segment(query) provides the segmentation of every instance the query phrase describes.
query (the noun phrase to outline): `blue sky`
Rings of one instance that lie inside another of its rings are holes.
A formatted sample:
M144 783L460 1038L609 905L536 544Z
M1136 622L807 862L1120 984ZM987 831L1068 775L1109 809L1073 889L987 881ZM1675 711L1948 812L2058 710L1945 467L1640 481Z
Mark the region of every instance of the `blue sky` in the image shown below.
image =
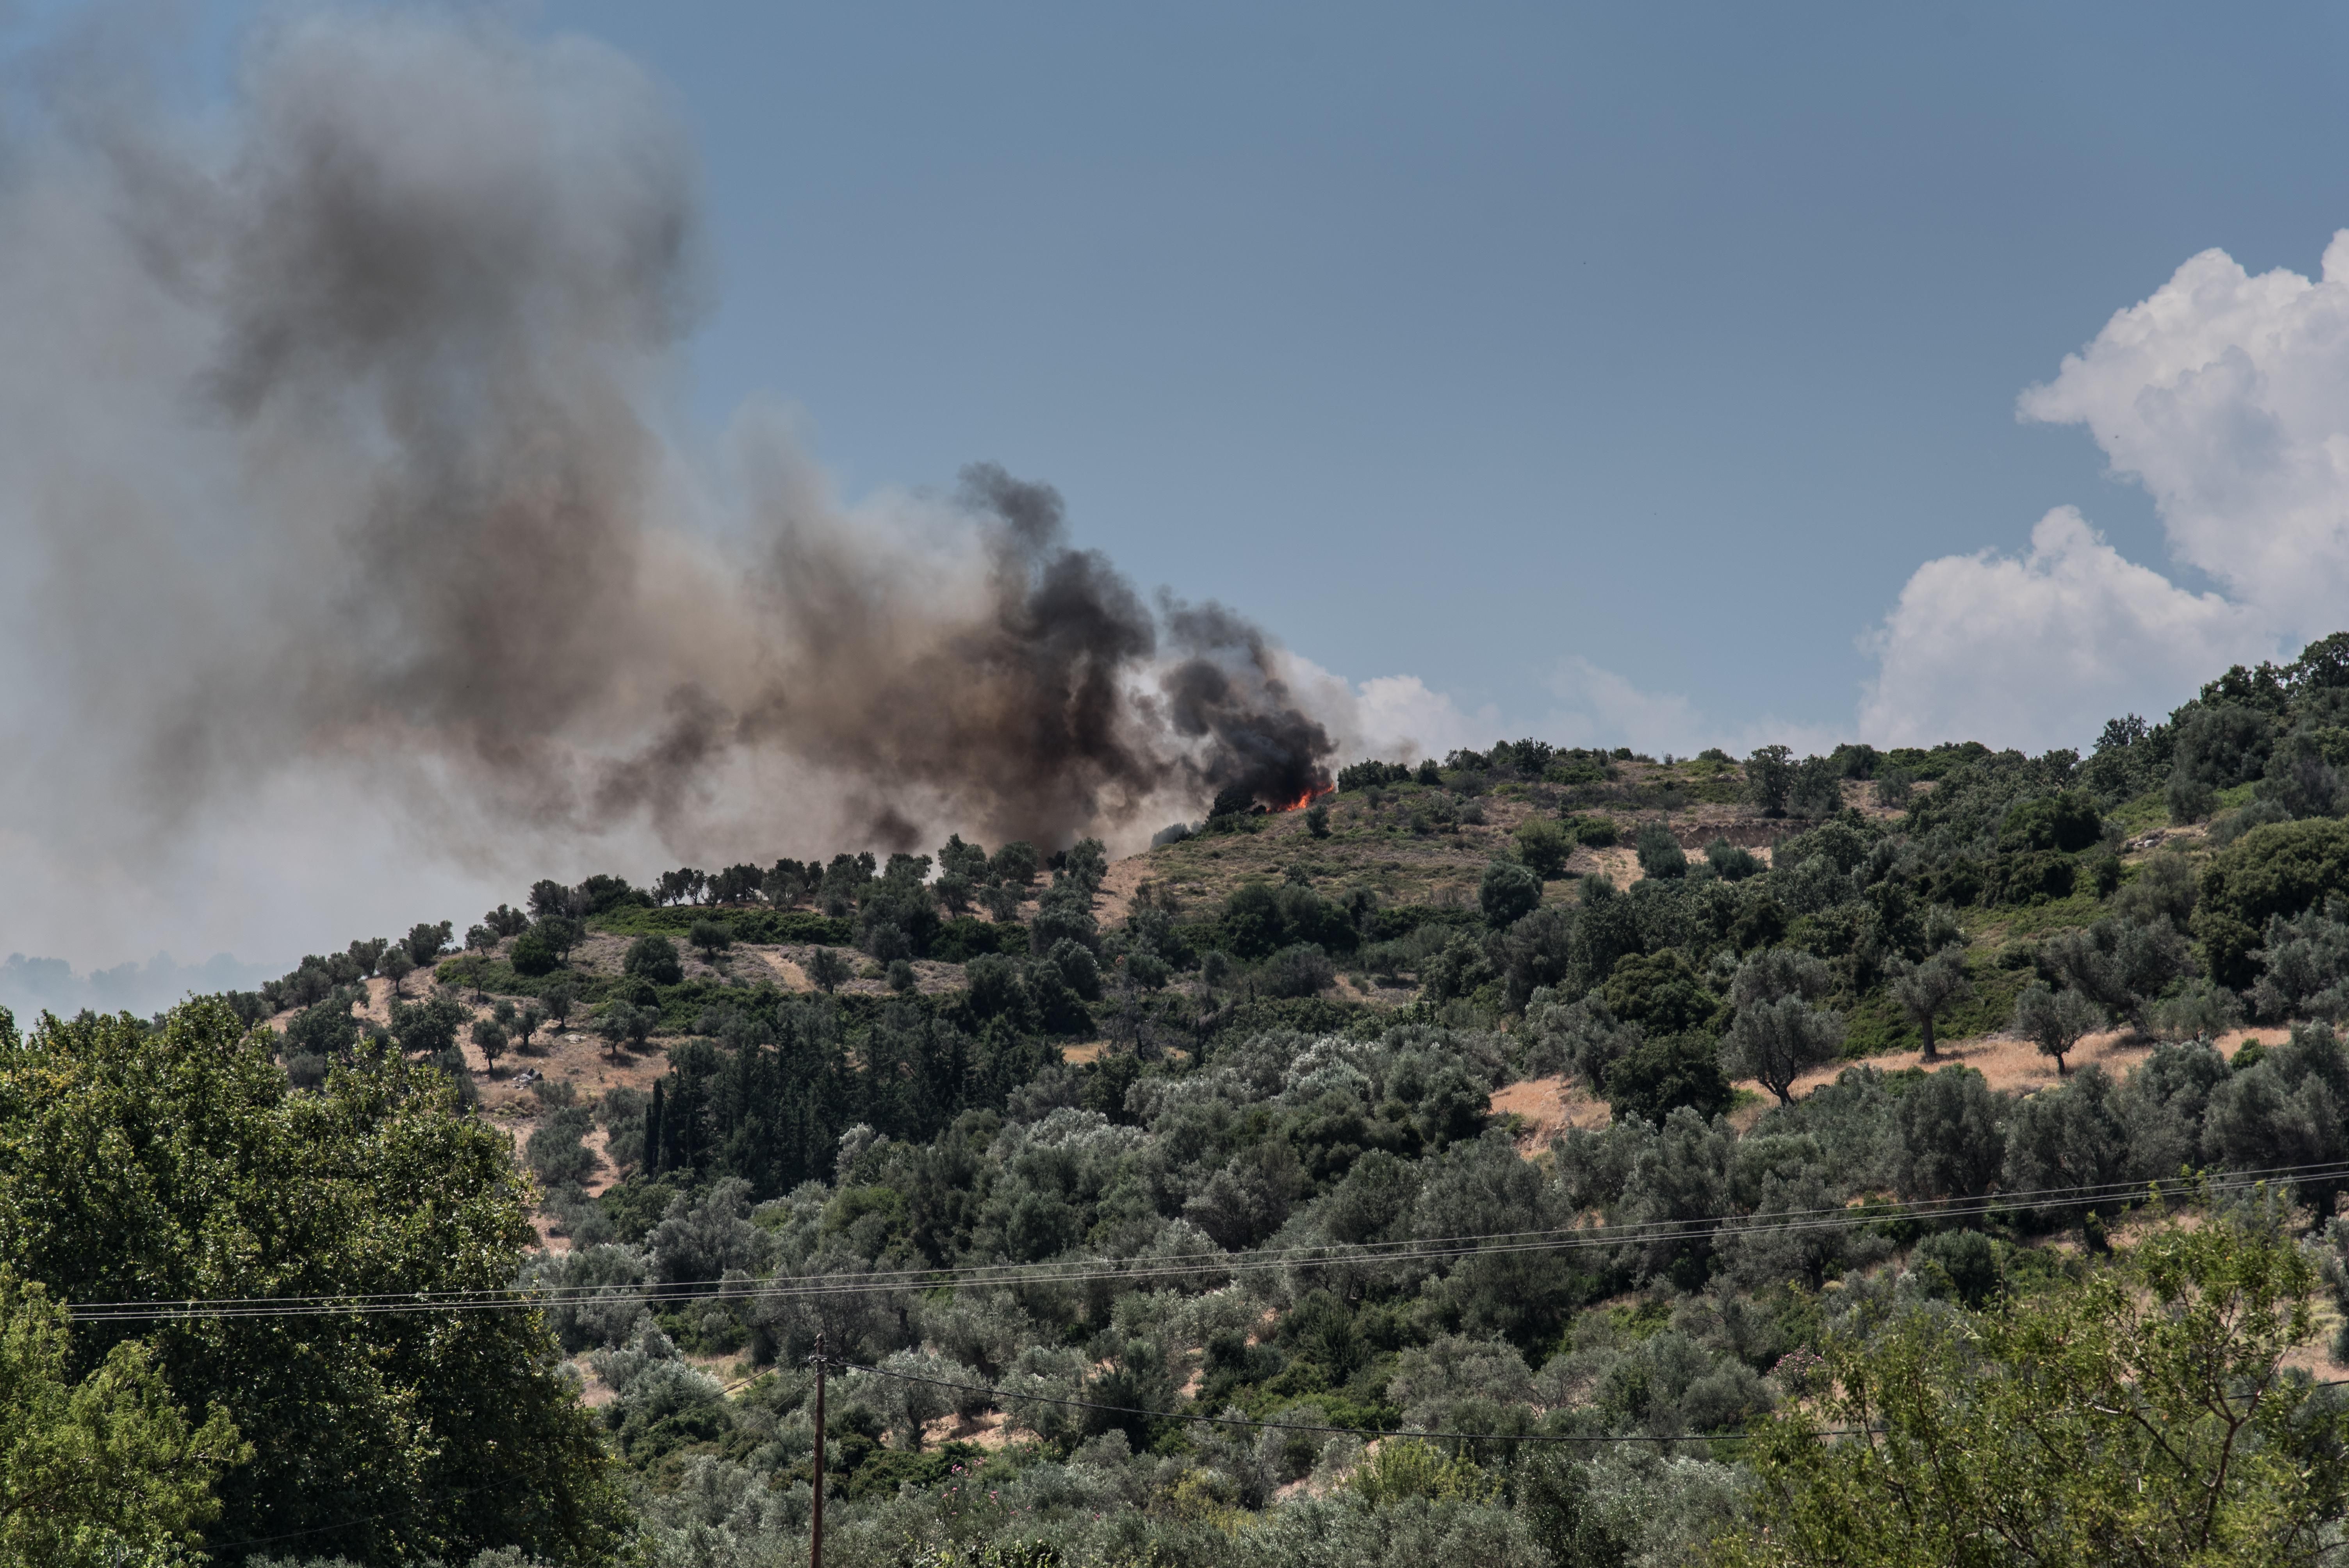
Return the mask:
M979 459L1060 487L1079 542L1105 550L1141 587L1227 603L1270 628L1350 746L1444 746L1524 733L1661 751L1841 739L2085 746L2109 714L2164 711L2229 660L2285 653L2349 618L2349 250L2326 254L2349 216L2344 15L2320 6L1184 6L541 3L493 10L547 53L591 38L680 131L699 191L701 313L663 384L683 465L718 473L730 432L781 406L854 522L904 518ZM72 639L43 641L43 551L108 565L26 475L58 454L27 431L44 418L97 449L224 459L181 399L203 309L88 215L138 191L95 183L80 214L39 177L74 178L29 111L0 117L2 340L66 356L55 378L0 366L0 398L32 415L0 461L0 728L26 785L0 808L0 950L61 955L79 969L225 950L275 965L335 932L452 916L525 885L326 775L281 769L233 813L173 820L168 845L100 764L150 698L137 667L78 668ZM207 170L240 143L249 30L315 6L25 5L0 10L0 108L25 110L62 71L143 48L168 90L130 112ZM156 310L155 371L117 407L59 301L111 332ZM177 579L126 555L120 567L170 612ZM669 851L586 846L565 874Z
M1553 708L1560 662L1578 655L1733 728L1759 714L1847 733L1874 661L1861 644L1923 560L2023 547L2044 511L2073 503L2130 560L2165 562L2155 509L2078 429L2018 423L2014 399L2197 252L2220 246L2250 269L2308 271L2349 210L2343 14L2317 7L1450 6L661 6L552 4L543 21L613 42L667 82L706 160L717 301L694 345L691 407L712 423L753 393L789 398L845 487L948 482L961 462L987 457L1062 487L1080 529L1143 581L1233 602L1319 664L1357 680L1400 672L1528 726Z

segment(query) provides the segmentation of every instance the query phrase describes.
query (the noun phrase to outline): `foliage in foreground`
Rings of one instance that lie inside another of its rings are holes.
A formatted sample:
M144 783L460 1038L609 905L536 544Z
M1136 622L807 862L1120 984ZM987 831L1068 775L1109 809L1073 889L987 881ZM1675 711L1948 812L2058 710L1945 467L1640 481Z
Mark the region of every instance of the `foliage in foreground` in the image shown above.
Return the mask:
M223 1004L187 1004L153 1032L129 1017L45 1021L24 1039L0 1012L0 1256L67 1304L503 1288L512 1282L533 1234L505 1138L460 1112L449 1082L388 1052L359 1052L316 1093L296 1091ZM560 1563L608 1561L628 1523L591 1419L557 1373L553 1342L534 1314L439 1314L211 1317L85 1324L72 1339L67 1377L144 1377L150 1365L173 1406L225 1412L252 1454L219 1474L212 1549L299 1532L308 1546L385 1563L522 1545ZM231 1428L210 1418L198 1435L212 1452ZM170 1429L159 1406L152 1430Z
M2313 1563L2335 1545L2349 1478L2349 1409L2282 1366L2285 1356L2313 1336L2316 1270L2292 1239L2252 1219L2161 1227L2116 1264L2044 1296L2021 1298L1979 1314L1909 1312L1871 1337L1837 1334L1826 1344L1823 1397L1765 1420L1752 1449L1759 1529L1725 1545L1723 1563L1837 1568L2092 1563L2123 1565Z
M201 1427L192 1429L157 1372L147 1347L133 1341L117 1344L93 1371L77 1380L69 1368L69 1331L65 1313L38 1284L25 1284L0 1270L0 1563L63 1568L103 1568L190 1562L202 1529L219 1511L211 1486L220 1472L252 1457L223 1408L214 1405Z

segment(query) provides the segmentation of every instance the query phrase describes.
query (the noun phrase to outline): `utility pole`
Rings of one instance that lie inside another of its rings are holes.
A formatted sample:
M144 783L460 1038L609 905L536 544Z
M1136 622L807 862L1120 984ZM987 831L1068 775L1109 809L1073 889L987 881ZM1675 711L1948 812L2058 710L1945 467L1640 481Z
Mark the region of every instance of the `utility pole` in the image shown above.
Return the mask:
M826 1349L824 1334L818 1332L812 1360L816 1373L815 1408L814 1413L813 1489L811 1568L822 1568L825 1470L825 1393Z

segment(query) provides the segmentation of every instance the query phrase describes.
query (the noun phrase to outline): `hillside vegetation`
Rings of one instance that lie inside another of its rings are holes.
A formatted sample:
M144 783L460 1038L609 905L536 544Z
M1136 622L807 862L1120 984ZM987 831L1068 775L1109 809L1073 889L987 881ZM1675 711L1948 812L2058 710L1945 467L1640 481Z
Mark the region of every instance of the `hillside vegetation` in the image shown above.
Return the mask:
M2114 719L2087 755L1937 748L1660 758L1516 741L1434 759L1361 759L1304 809L1272 812L1230 794L1135 858L1017 843L539 883L469 928L429 921L154 1020L88 1018L0 1028L0 1372L32 1391L0 1433L0 1543L25 1560L743 1563L802 1562L821 1482L830 1563L1575 1564L2325 1561L2349 1508L2349 1401L2332 1384L2349 1279L2349 633L2285 665L2229 670L2162 722ZM119 1508L41 1491L41 1455L106 1449ZM815 1473L812 1356L830 1357L824 1474Z

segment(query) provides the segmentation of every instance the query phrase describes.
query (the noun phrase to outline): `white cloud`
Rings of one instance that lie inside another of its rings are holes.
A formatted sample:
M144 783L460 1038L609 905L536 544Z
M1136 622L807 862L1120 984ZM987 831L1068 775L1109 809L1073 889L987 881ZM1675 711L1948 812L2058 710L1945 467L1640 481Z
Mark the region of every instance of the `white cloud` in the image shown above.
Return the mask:
M1878 745L1924 745L1964 738L2040 749L2092 739L2104 719L2124 711L2162 711L2237 658L2260 656L2270 645L2254 612L2214 594L2189 593L2149 568L2127 562L2090 528L2077 511L2066 506L2048 512L2034 528L2030 552L2017 559L1986 552L1930 561L1915 572L1875 640L1880 668L1861 705L1860 731Z
M2086 427L2118 475L2141 483L2158 506L2171 558L2220 583L2224 593L2195 593L2115 552L2069 507L2043 518L2021 560L1985 552L1930 562L1916 571L1872 641L1880 666L1861 707L1868 738L1906 743L1964 737L2029 747L2085 744L2104 718L2128 708L2151 714L2173 706L2228 663L2289 653L2349 622L2349 230L2334 235L2316 280L2282 269L2254 276L2216 249L2194 256L2147 300L2116 313L2091 344L2019 399L2020 418Z
M1687 756L1714 746L1742 757L1764 744L1786 744L1799 754L1825 753L1847 737L1819 726L1794 724L1767 716L1730 723L1704 715L1685 694L1647 691L1622 676L1578 655L1563 661L1547 683L1562 705L1551 711L1537 732L1568 745L1590 747L1627 746L1642 754Z
M1431 756L1440 758L1454 748L1488 747L1506 726L1491 704L1472 712L1462 708L1451 696L1430 689L1419 676L1404 675L1372 677L1356 685L1299 654L1281 650L1281 676L1302 706L1330 731L1342 763L1367 758L1413 761Z
M1529 736L1570 747L1629 747L1643 754L1687 756L1714 745L1742 756L1763 743L1785 743L1802 753L1824 752L1847 737L1823 727L1787 723L1770 717L1729 724L1706 717L1686 694L1646 690L1623 676L1578 655L1562 661L1547 683L1557 704L1537 718L1505 717L1493 704L1465 710L1452 695L1430 688L1417 675L1384 676L1354 684L1297 654L1283 652L1282 676L1304 707L1330 730L1344 762L1367 758L1410 761L1464 747L1482 749L1498 739Z
M2085 425L2118 473L2142 483L2158 503L2173 555L2228 586L2231 596L2275 618L2283 632L2321 634L2335 628L2349 585L2349 230L2329 245L2316 282L2282 269L2253 277L2220 250L2197 254L2146 302L2117 313L2085 351L2065 358L2054 381L2024 393L2019 409L2027 419Z
M1703 726L1692 700L1683 694L1646 692L1625 677L1578 655L1563 660L1547 683L1562 706L1550 714L1546 732L1564 745L1585 747L1629 747L1644 754L1692 753L1710 742L1698 738Z

